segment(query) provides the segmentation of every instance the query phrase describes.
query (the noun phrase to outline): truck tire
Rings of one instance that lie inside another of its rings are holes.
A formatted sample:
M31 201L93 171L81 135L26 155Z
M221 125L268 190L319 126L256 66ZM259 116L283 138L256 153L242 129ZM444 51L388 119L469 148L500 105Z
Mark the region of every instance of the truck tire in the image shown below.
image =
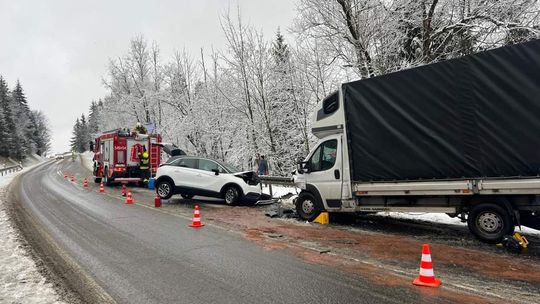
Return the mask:
M103 180L102 179L101 177L98 177L98 167L96 163L95 162L93 166L93 171L94 181L95 183L99 183Z
M515 228L514 222L510 214L504 207L494 203L482 203L472 207L467 219L469 229L472 234L481 241L486 243L495 244L500 243L505 235L512 235Z
M174 193L173 190L173 186L171 182L167 180L162 180L157 183L155 187L157 195L162 199L167 199L171 198Z
M322 212L321 203L317 200L313 194L306 192L300 194L295 203L296 210L299 217L303 220L312 221Z
M105 167L104 173L103 176L103 182L106 186L110 186L111 184L111 182L108 175L108 167Z

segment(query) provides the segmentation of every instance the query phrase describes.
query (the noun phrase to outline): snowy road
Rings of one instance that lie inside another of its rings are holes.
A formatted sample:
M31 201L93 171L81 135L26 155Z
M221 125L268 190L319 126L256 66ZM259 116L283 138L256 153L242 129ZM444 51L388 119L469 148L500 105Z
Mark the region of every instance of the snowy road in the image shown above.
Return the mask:
M329 267L306 263L300 259L284 252L268 251L234 233L213 225L197 230L188 227L190 221L184 217L152 210L141 205L126 206L119 196L98 194L94 189L84 191L80 185L64 181L61 173L67 170L86 173L77 163L63 161L42 166L23 176L20 182L19 198L26 213L49 234L62 251L78 263L88 278L83 280L95 282L104 289L96 294L106 301L108 296L120 303L339 303L379 302L398 303L419 301L425 296L405 288L388 289L385 285L374 284L360 277L347 275Z
M520 256L510 255L500 248L480 243L472 238L464 226L388 218L379 216L332 218L333 224L324 226L283 219L270 219L264 215L265 207L238 206L232 208L219 201L199 198L188 200L177 198L165 202L160 210L153 208L153 192L134 187L135 205L125 206L119 187L106 187L107 194L98 194L96 184L85 190L81 184L83 177L90 177L90 172L77 161L64 160L37 169L25 175L17 186L18 199L23 207L20 213L36 228L26 233L37 239L32 231L36 229L50 237L59 247L46 253L54 257L56 251L69 267L60 267L59 271L84 298L96 302L145 303L149 302L238 303L334 303L391 302L408 303L429 302L508 303L535 303L540 289L539 238L532 235L530 252ZM443 286L437 290L415 287L410 282L418 274L419 250L424 242L431 243L437 276L443 280ZM200 204L205 227L200 230L188 229L194 204ZM76 183L64 180L62 174L67 171L75 175Z

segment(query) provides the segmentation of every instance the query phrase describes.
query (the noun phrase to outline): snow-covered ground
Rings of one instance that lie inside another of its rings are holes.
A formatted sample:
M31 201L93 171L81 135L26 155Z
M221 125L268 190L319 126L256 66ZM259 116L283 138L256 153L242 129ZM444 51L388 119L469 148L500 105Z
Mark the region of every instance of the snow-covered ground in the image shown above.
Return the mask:
M9 217L7 210L7 205L4 200L6 189L9 184L15 176L24 171L20 171L6 176L0 177L0 277L0 303L63 303L51 283L48 283L45 278L38 270L36 264L26 249L19 233L13 225Z
M94 153L90 151L85 151L85 152L80 154L81 158L82 165L86 168L91 171L93 170L93 159Z
M376 216L389 217L399 219L405 219L417 221L429 222L452 225L466 226L468 223L462 223L460 219L456 218L452 218L445 214L437 213L410 213L388 212L379 212ZM300 191L296 188L292 187L277 186L275 184L272 188L272 192L274 197L280 197L289 193L291 193L294 195L286 199L283 203L292 203L292 201L297 195ZM521 232L525 235L529 234L540 235L540 231L532 229L526 227L522 227ZM263 192L269 194L269 189L267 186L263 188Z

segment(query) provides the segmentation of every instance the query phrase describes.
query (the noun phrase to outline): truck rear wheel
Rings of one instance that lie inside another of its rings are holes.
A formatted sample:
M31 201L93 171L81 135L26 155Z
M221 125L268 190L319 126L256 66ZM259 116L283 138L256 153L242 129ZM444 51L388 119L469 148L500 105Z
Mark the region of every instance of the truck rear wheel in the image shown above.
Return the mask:
M300 194L295 203L297 213L299 217L303 220L312 221L320 214L322 210L320 202L315 198L315 196L310 193L305 192Z
M507 210L502 206L492 203L482 203L472 207L470 212L469 212L467 221L470 232L481 241L486 243L495 244L501 242L504 236L513 234L515 226L511 216Z
M103 183L108 186L111 184L111 183L109 179L108 172L108 167L105 167L105 169L103 173Z

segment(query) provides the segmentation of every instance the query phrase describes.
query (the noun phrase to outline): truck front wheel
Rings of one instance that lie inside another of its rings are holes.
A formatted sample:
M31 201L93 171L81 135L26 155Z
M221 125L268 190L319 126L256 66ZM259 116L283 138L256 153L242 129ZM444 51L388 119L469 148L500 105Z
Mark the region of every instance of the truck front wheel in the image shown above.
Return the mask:
M295 204L297 213L299 217L303 220L312 221L320 214L322 210L321 205L315 197L315 196L310 193L305 192L300 194Z
M470 232L481 241L486 243L495 244L501 242L504 236L513 234L515 226L511 216L507 210L502 206L492 203L482 203L472 207L468 215L467 221Z

